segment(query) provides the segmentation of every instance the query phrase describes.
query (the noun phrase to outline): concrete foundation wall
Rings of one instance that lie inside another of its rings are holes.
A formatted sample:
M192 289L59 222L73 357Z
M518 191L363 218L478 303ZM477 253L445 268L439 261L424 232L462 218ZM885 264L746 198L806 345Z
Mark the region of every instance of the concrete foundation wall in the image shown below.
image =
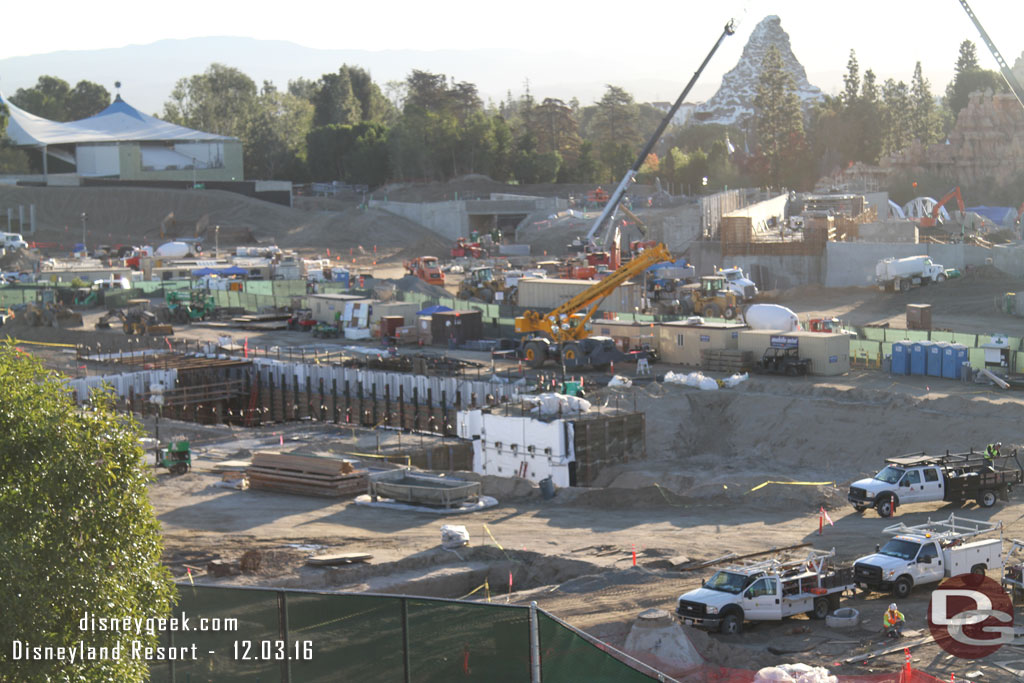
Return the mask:
M905 221L890 221L861 224L858 228L858 242L891 243L907 243L914 244L918 243L918 229L915 223L909 220Z
M370 206L404 217L431 230L444 237L452 240L469 235L469 222L466 210L466 201L455 201L424 203L413 203L371 200Z
M949 268L962 269L966 266L980 266L985 264L985 259L992 257L995 267L1000 267L994 258L1001 250L991 250L972 245L956 244L839 243L831 242L826 245L824 286L828 287L875 286L874 273L877 262L888 257L905 257L926 254L935 262ZM1002 259L1008 267L1014 266L1024 273L1024 250L1017 249L1013 254L1008 249Z

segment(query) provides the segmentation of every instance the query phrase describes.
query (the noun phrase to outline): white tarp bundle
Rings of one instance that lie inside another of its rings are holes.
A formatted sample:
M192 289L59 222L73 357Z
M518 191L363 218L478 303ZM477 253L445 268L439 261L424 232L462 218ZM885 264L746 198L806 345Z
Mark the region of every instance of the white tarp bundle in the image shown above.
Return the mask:
M554 393L545 393L534 396L523 397L523 401L528 405L532 405L531 412L538 412L542 415L564 415L584 413L590 410L593 405L588 401L577 397Z
M632 382L629 378L619 375L614 375L607 385L609 387L620 387L627 388L632 386Z
M698 388L702 390L715 390L719 389L717 381L704 375L700 372L692 372L688 374L669 372L665 376L663 381L666 383L678 384Z
M765 667L758 671L752 683L836 683L838 679L826 669L821 667L815 667L800 663L796 664L785 664L773 667Z

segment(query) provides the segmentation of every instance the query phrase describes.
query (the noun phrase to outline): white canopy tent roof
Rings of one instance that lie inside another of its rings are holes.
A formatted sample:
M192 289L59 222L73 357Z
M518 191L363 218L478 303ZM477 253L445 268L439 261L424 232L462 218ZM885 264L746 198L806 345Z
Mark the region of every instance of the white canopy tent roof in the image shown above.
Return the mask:
M67 144L133 142L173 142L196 141L235 140L235 138L207 133L172 124L142 113L122 100L119 94L107 108L92 117L70 122L54 122L22 110L5 99L0 92L0 101L8 108L9 116L6 134L17 145L34 147Z

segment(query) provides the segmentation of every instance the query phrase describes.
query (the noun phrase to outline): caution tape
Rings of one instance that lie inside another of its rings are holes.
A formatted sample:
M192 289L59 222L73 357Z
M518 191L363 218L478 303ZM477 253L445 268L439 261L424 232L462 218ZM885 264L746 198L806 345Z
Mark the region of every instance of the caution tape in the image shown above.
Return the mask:
M32 345L49 347L68 348L77 348L78 345L66 343L51 343L8 338L9 342L17 344Z
M766 481L752 488L749 492L753 492L765 487L770 484L786 485L809 486L831 485L835 485L835 481L809 482L776 481Z
M483 589L487 591L487 598L490 602L489 585L488 580L485 579L485 582L465 595L457 599L465 599L469 597Z
M504 552L504 548L501 545L496 539L486 524L482 524L484 529L488 535L498 548Z

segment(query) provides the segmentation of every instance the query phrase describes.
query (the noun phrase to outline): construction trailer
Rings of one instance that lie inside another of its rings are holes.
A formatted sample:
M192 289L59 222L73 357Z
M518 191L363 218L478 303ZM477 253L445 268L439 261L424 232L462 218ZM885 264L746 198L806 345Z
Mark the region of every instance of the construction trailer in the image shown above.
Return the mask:
M346 303L369 303L369 299L356 295L323 293L308 295L309 305L313 318L316 322L335 323L344 312Z
M821 376L832 376L846 374L850 369L850 338L846 334L803 331L755 330L741 330L738 335L738 349L751 352L755 358L761 358L768 348L797 348L799 357L811 361L809 374Z
M698 320L692 321L681 321L662 323L656 326L656 347L661 362L696 367L702 367L702 354L706 351L735 350L739 348L738 342L740 331L748 329L745 324L732 322L722 323L703 323Z
M595 284L594 280L576 280L557 278L521 278L518 287L518 306L533 310L552 310L560 306ZM600 303L596 310L602 312L610 312L633 313L641 308L643 301L643 284L636 282L625 282Z
M656 330L653 323L643 323L613 319L594 319L592 323L593 333L598 336L611 337L619 349L624 351L640 348L646 345L654 349L656 341Z

